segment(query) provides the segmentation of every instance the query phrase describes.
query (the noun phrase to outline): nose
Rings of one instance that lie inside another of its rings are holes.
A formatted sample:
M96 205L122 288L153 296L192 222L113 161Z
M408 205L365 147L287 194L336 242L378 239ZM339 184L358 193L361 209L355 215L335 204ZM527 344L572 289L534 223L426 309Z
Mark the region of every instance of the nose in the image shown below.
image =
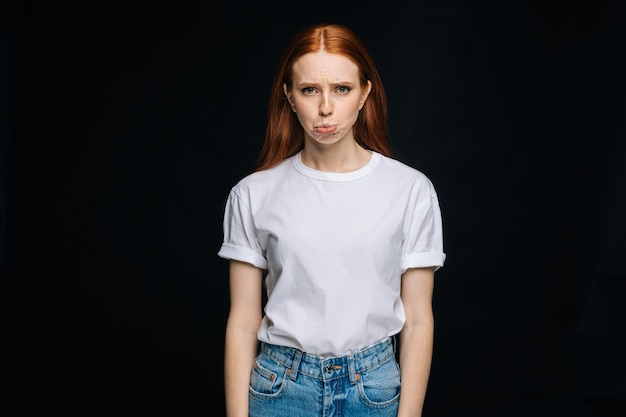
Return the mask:
M322 116L328 116L333 114L333 108L331 100L328 96L324 95L321 99L320 105L319 108L319 115Z

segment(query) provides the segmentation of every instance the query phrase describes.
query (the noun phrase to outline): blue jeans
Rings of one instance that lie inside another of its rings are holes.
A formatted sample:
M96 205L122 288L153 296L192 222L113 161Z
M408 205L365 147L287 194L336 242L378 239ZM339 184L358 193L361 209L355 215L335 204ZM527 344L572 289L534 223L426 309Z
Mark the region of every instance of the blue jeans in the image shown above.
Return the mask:
M395 358L395 348L392 338L387 339L361 351L345 356L325 359L304 353L296 349L263 343L252 370L249 394L249 417L329 417L333 416L352 417L396 417L400 392L400 370Z

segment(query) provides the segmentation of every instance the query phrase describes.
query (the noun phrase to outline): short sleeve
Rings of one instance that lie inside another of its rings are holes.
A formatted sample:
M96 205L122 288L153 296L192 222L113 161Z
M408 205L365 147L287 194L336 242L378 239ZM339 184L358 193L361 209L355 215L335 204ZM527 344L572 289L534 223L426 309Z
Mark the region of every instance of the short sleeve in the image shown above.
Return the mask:
M224 235L221 247L217 256L227 259L240 261L249 263L261 269L267 269L267 261L259 244L256 236L254 220L249 206L245 204L233 188L229 194L225 208L223 223L223 231Z
M425 201L421 202L409 218L408 223L405 228L405 235L403 245L403 254L401 264L401 270L403 274L408 268L433 267L437 269L443 266L446 258L443 248L443 232L441 212L437 196L431 184L429 184L429 194Z

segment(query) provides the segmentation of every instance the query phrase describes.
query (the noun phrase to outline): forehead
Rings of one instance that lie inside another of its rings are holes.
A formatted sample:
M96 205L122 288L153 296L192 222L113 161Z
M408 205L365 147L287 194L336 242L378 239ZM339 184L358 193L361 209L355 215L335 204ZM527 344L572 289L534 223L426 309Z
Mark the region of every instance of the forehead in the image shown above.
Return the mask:
M359 80L359 68L352 60L342 55L321 51L316 52L307 53L296 60L293 65L293 74L294 80L313 79L330 79L355 80Z

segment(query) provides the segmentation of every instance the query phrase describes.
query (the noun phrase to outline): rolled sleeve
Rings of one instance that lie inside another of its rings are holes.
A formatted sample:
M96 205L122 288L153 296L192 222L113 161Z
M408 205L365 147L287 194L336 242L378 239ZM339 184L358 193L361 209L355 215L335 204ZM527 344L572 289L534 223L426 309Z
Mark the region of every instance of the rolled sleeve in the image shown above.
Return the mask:
M443 248L443 233L442 218L437 195L432 191L430 197L427 201L420 205L410 218L406 233L403 249L403 254L401 262L401 269L403 274L408 268L434 267L436 271L443 266L446 258Z
M231 260L236 260L249 263L259 268L263 269L267 269L267 260L263 255L263 251L258 241L253 217L248 205L238 196L235 190L231 190L225 208L223 226L224 238L217 256Z
M256 252L250 249L233 245L228 243L223 243L218 253L220 257L231 260L235 260L249 263L261 269L267 269L267 262L265 258Z

